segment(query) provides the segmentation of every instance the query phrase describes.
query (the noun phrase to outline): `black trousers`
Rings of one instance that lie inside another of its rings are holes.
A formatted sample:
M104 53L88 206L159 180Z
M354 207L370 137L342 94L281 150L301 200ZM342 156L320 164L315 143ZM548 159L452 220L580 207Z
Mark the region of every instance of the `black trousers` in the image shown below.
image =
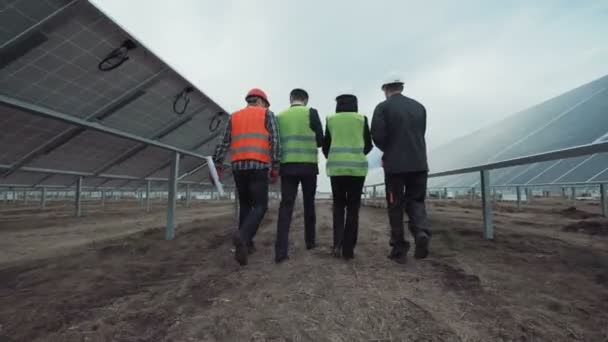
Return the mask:
M288 255L289 233L296 198L299 184L303 185L302 186L304 213L304 235L307 248L311 248L315 246L316 232L315 196L317 185L317 175L285 175L281 176L281 201L280 205L275 246L275 257L284 257Z
M254 238L268 208L268 188L269 184L268 169L262 170L235 170L233 173L236 187L238 192L240 209L239 216L239 231L241 240L251 246Z
M354 253L354 248L357 242L359 218L359 211L361 204L361 198L365 177L339 176L331 177L331 183L333 199L333 240L334 248L341 248L343 257L352 257Z
M387 197L389 221L391 228L391 246L396 249L403 250L407 244L404 234L404 212L407 212L409 219L409 230L414 238L420 234L426 234L430 239L431 233L428 222L425 204L428 174L427 172L412 172L408 173L391 174L385 173L386 199Z

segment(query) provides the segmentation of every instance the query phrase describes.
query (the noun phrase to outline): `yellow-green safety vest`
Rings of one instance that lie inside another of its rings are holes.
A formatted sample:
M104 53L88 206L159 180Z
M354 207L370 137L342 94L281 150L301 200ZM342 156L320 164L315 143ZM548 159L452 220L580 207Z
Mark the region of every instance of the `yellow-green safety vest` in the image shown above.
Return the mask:
M293 106L278 115L279 130L281 145L281 163L312 163L316 164L318 161L318 150L315 133L310 127L310 108L303 106Z
M368 170L368 162L364 152L365 143L363 135L365 122L364 116L358 113L352 112L343 112L330 115L327 120L327 124L331 137L331 145L327 162L327 172L328 176L351 176L366 177Z

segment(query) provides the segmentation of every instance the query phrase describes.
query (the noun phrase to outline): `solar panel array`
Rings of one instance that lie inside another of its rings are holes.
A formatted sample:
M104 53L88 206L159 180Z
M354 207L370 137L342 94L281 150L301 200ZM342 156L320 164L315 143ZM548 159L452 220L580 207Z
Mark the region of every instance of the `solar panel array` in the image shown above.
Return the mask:
M461 138L430 153L430 163L433 172L477 165L581 145L595 143L608 140L608 75L510 117L501 122ZM608 178L608 154L603 153L594 155L500 169L491 172L491 182L495 185L545 185L549 184L607 182ZM439 178L430 180L429 187L466 187L479 185L479 174L467 174Z
M224 110L90 3L84 0L0 0L0 95L66 115L203 155L210 155L227 118ZM40 116L27 108L11 106L0 100L0 187L12 185L35 186L72 185L76 174L88 175L84 183L90 186L119 185L125 187L140 187L148 177L159 181L168 178L172 151L158 147ZM183 156L180 165L181 174L187 182L199 183L207 180L207 170L200 167L204 161L191 156Z

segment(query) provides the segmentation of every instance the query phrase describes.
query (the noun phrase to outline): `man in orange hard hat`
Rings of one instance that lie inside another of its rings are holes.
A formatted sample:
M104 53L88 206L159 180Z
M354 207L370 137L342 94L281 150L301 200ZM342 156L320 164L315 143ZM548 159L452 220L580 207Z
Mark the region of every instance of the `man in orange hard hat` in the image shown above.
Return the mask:
M269 179L273 184L278 178L278 168L280 161L280 140L277 121L274 114L268 109L270 105L267 95L260 89L254 88L248 92L245 98L247 103L246 107L232 114L225 130L222 141L217 147L213 157L218 169L218 174L221 178L221 166L228 151L231 155L232 171L239 198L240 211L239 216L239 231L235 234L233 241L235 248L235 258L240 265L246 265L249 254L255 250L253 239L268 208L268 195Z

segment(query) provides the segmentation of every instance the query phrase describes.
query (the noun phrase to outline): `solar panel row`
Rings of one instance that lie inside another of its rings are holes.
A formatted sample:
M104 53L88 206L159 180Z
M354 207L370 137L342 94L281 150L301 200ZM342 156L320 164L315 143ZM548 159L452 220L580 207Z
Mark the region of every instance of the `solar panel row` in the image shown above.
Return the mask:
M430 153L431 168L435 172L519 157L608 140L608 75L517 114L489 127L461 138ZM507 168L491 172L492 183L496 185L522 185L594 182L608 181L608 154L597 154L595 155ZM437 178L431 180L429 187L478 186L479 176L475 174Z

